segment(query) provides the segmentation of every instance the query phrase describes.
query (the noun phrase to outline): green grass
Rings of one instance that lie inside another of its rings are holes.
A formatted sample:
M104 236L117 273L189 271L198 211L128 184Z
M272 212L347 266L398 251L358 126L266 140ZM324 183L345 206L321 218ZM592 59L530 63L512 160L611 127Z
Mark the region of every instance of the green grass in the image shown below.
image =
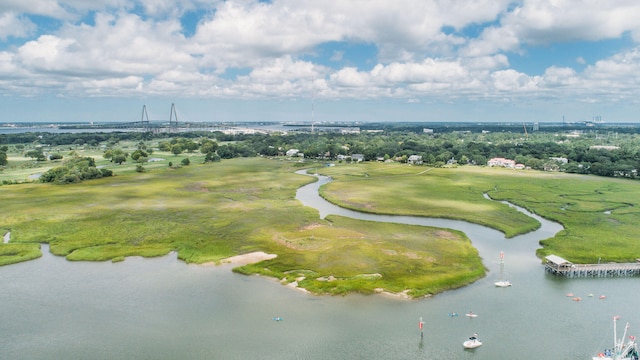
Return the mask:
M235 271L247 274L257 273L282 279L286 282L298 281L299 285L315 293L342 294L357 292L368 294L384 289L395 293L407 291L410 296L419 297L466 285L485 275L485 271L476 250L464 234L449 230L418 226L360 221L336 216L329 216L326 222L320 221L306 228L275 234L276 241L286 247L280 250L278 258L236 268Z
M380 291L403 292L418 297L466 285L486 274L476 250L464 234L451 230L354 220L336 216L320 220L317 211L301 205L295 198L296 189L314 179L293 173L306 164L257 158L228 160L204 165L194 161L188 166L170 169L166 163L150 166L145 173L136 173L134 168L117 167L116 176L65 186L35 183L0 186L0 196L3 206L3 229L11 230L11 243L0 245L0 265L40 257L39 243L49 243L52 253L77 261L124 261L129 256L160 256L176 250L180 260L191 263L216 262L234 255L257 251L278 254L277 258L234 269L245 274L261 274L291 282L316 293L339 294L358 292L367 294ZM372 213L405 214L461 219L493 227L511 236L537 228L540 224L506 205L485 199L482 194L487 193L494 199L512 202L546 218L561 222L567 229L551 239L544 240L539 255L554 253L575 262L632 261L640 256L636 224L640 221L638 183L634 181L563 174L468 167L436 169L395 164L355 164L319 169L336 180L321 189L323 196L340 205Z
M459 169L434 169L395 164L371 163L347 166L340 166L322 169L323 173L331 176L336 180L321 189L321 195L329 201L354 210L374 213L400 215L412 215L463 220L494 228L504 233L508 237L529 232L538 228L540 224L535 220L504 204L486 199L482 195L494 187L495 181L490 177L484 177Z
M259 250L279 255L276 259L240 269L244 273L261 273L294 281L301 272L308 275L299 285L315 292L337 294L352 292L370 293L379 289L391 291L409 291L414 297L462 286L485 275L478 253L464 235L446 230L390 224L375 224L336 217L320 220L317 211L301 205L295 198L295 190L315 179L294 173L301 164L253 158L239 159L206 165L196 164L176 169L165 167L150 170L142 174L124 172L112 177L65 186L35 183L0 187L0 197L6 210L4 227L11 230L11 243L24 246L48 242L51 252L70 260L121 261L128 256L160 256L176 250L179 258L190 263L216 262L230 256ZM330 282L316 279L324 276L337 279Z
M13 264L38 258L42 256L39 244L8 244L0 243L0 266Z
M545 218L562 224L566 229L553 237L542 241L543 248L537 251L540 258L553 253L576 263L595 263L599 260L610 262L631 262L640 257L640 237L637 231L637 225L640 221L640 183L632 180L570 174L474 167L432 169L402 165L376 164L360 164L356 165L323 168L322 172L337 179L322 190L322 195L334 203L362 211L395 214L411 214L436 217L461 219L492 227L505 233L509 237L529 231L538 226L536 222L502 204L481 198L484 192L494 199L511 202Z

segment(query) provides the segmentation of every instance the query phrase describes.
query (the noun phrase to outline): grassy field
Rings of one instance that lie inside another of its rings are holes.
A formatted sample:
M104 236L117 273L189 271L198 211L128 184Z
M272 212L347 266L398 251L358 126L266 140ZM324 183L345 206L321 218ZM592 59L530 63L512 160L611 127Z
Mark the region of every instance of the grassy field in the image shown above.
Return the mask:
M258 273L298 284L315 293L342 294L352 292L371 293L384 290L419 297L466 285L486 274L478 254L464 234L445 229L368 222L331 216L322 221L315 210L303 206L294 198L296 189L314 179L293 173L298 169L309 166L336 179L321 190L323 197L342 206L373 213L418 215L466 220L498 229L510 237L536 229L539 223L506 205L483 198L484 192L497 200L506 200L564 225L566 229L553 238L544 240L539 256L553 253L575 262L591 263L601 261L628 262L640 257L640 240L636 230L639 220L640 193L637 182L629 180L551 173L472 167L434 169L397 164L370 163L320 167L310 164L257 158L229 160L203 165L201 155L153 153L159 161L145 164L145 173L136 173L134 164L115 165L102 158L99 150L74 149L82 156L94 156L99 165L112 168L116 176L70 185L54 185L35 182L0 186L0 197L4 210L0 233L11 231L11 244L0 244L0 266L40 257L39 243L49 243L51 252L70 260L123 261L128 256L160 256L176 250L180 259L192 263L216 262L234 255L257 251L278 254L277 258L234 269L245 274ZM0 180L27 178L42 169L27 166L31 159L6 170L0 176ZM191 165L169 168L168 163L178 164L186 155L192 159Z
M413 215L464 220L494 228L501 231L510 237L537 229L540 225L537 221L506 205L485 199L482 195L495 187L495 183L490 176L478 177L476 172L466 172L461 169L434 169L396 164L368 163L355 166L340 166L324 168L320 170L336 180L321 190L321 195L328 200L344 207L366 212L400 215ZM494 170L485 174L495 174Z
M135 172L137 163L128 158L122 165L118 165L103 157L106 147L97 147L65 145L46 147L45 151L49 154L61 154L64 160L46 161L39 162L24 155L30 150L36 149L33 144L27 144L21 149L17 149L15 145L9 145L8 164L5 169L0 169L0 183L7 182L15 182L19 183L32 182L37 179L37 175L41 174L54 167L60 166L65 159L75 155L94 158L98 167L110 169L119 173ZM158 160L141 164L149 170L167 167L170 161L177 166L185 158L189 158L193 162L202 162L204 155L197 153L184 153L177 156L169 152L154 151L148 158ZM132 154L138 147L138 141L122 141L112 146ZM159 142L172 140L168 138L145 142L149 148L156 148Z
M486 193L493 199L509 201L543 217L563 224L566 229L554 237L542 241L543 248L537 252L540 257L555 254L577 263L616 262L632 262L640 257L640 236L637 231L637 225L640 221L640 183L631 180L569 174L476 167L467 167L432 169L397 165L375 164L360 164L322 168L322 172L337 179L322 190L322 195L332 202L361 211L395 214L412 214L446 218L462 219L495 228L510 236L530 230L537 226L534 221L507 209L505 205L484 199L481 194Z
M32 183L0 186L0 191L4 212L1 228L11 232L11 244L0 244L0 265L39 256L38 243L49 243L51 252L71 260L120 261L132 255L159 256L175 250L179 258L190 263L215 262L234 255L257 251L278 254L277 258L237 269L241 273L260 273L290 282L297 280L300 286L317 293L340 294L351 292L369 293L382 290L407 293L411 296L422 296L465 285L483 276L485 271L476 250L464 234L448 230L392 224L375 224L336 217L321 220L315 210L303 206L294 198L296 189L314 179L293 173L304 164L293 162L253 158L224 161L205 165L195 163L175 169L164 165L140 173L117 167L116 176L70 185Z

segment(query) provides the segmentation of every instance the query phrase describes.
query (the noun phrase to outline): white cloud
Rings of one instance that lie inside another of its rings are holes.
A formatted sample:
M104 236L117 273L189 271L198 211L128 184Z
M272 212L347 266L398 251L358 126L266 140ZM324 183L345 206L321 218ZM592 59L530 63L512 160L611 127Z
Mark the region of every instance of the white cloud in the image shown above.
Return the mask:
M543 77L546 86L551 87L559 87L576 86L580 81L574 69L565 67L557 67L553 66L545 70Z
M521 4L500 18L500 24L485 28L479 38L472 40L470 44L463 52L468 55L480 55L491 54L502 51L520 51L524 45L544 45L552 43L575 41L594 41L618 38L629 31L636 41L640 42L640 24L637 20L640 16L640 2L629 0L612 0L606 1L584 0L524 0Z
M640 2L628 0L597 1L593 0L523 0L515 3L508 0L351 0L275 0L268 2L253 0L210 1L204 0L60 0L5 0L0 5L0 41L13 40L0 49L0 78L12 78L12 83L0 81L0 92L31 95L51 89L76 95L88 94L92 96L169 95L208 97L277 98L308 97L313 90L319 98L351 98L400 97L417 101L422 97L456 98L466 96L493 100L526 95L568 97L577 94L583 98L608 92L616 97L639 93L640 70L638 50L634 49L597 61L581 72L565 66L551 66L539 77L509 68L508 52L528 50L528 46L574 40L589 41L617 38L628 34L640 40ZM349 57L349 51L329 49L327 59L318 58L318 47L331 42L343 42L378 49L376 57L367 59L367 64L378 64L372 68L358 68ZM201 18L193 36L184 37L179 17L186 12L197 9ZM28 19L30 13L61 20L61 27L46 32ZM351 66L333 70L320 64L343 61ZM224 76L242 68L242 74L231 79ZM15 38L27 38L21 44Z
M501 92L516 92L514 93L537 91L541 90L538 85L542 78L535 76L533 77L511 69L506 70L495 71L491 76L493 88Z
M8 12L6 13L0 13L0 40L5 40L11 37L23 38L26 37L34 32L36 28L35 24L28 19L17 15L14 13Z
M197 74L196 60L181 48L183 39L179 32L179 24L174 21L158 22L144 21L135 15L127 14L114 15L96 14L95 26L82 25L67 25L61 29L57 35L42 35L38 39L27 42L18 49L14 62L35 75L41 76L48 73L68 77L67 81L83 81L82 77L96 80L104 80L101 84L118 84L117 78L154 76L179 66Z
M32 0L28 1L20 0L3 0L0 4L0 13L23 13L54 17L55 18L68 18L68 13L58 2L49 0Z
M330 83L332 83L339 87L362 88L368 88L371 84L371 79L369 74L364 72L359 72L356 68L352 67L347 67L338 71L330 76Z

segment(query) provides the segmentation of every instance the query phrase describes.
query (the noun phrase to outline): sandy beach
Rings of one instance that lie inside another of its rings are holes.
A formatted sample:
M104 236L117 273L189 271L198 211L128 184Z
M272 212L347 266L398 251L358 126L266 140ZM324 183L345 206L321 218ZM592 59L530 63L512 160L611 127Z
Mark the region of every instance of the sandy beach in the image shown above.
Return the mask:
M237 265L243 265L255 263L265 260L273 259L278 256L275 254L268 254L264 252L253 252L250 253L239 255L227 258L220 261L220 263L229 263Z

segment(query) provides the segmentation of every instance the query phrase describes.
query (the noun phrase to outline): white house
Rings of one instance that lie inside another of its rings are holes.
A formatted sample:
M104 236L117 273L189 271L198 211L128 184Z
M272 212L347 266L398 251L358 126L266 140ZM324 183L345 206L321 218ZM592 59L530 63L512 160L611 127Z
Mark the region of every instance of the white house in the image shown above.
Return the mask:
M487 165L491 167L495 166L499 166L509 168L515 168L516 164L514 160L503 158L491 158L487 163Z
M352 161L360 162L364 161L364 155L362 154L352 154L351 157Z
M423 163L422 156L416 155L412 155L408 157L407 162L407 163L412 164L419 165Z

